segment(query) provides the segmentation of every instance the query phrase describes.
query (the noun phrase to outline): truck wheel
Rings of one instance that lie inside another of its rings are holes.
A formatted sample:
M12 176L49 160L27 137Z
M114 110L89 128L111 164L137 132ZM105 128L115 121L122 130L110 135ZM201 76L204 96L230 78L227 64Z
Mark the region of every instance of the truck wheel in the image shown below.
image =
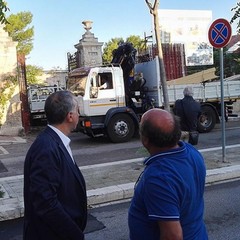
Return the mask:
M135 127L134 123L132 119L129 115L125 114L117 114L112 117L107 127L107 133L110 140L115 143L127 142L128 141L132 138L135 131Z
M200 133L204 133L209 132L215 127L216 121L216 114L213 108L208 106L203 106L201 110L201 116L199 117L198 126L198 130Z

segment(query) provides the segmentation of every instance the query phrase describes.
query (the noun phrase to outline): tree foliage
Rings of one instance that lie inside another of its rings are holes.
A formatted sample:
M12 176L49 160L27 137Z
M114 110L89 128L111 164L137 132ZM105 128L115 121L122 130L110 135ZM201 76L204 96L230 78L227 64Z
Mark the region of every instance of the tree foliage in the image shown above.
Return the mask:
M235 12L230 22L231 23L235 22L233 21L238 21L237 24L237 29L239 33L240 31L240 18L239 20L240 16L240 2L238 2L235 7L231 9L231 11L235 11Z
M134 48L139 52L140 52L145 49L145 43L144 38L143 40L140 36L132 35L130 36L126 39L126 42L128 42L132 43Z
M112 54L114 49L117 49L120 44L125 42L123 38L113 38L108 42L106 43L103 49L103 62L106 63L110 63L112 60L113 55ZM134 48L139 51L143 50L145 47L144 43L144 39L143 38L142 40L140 36L132 35L127 38L126 37L126 42L128 42L132 43Z
M34 28L33 26L29 27L32 22L33 15L29 12L20 12L16 14L11 14L7 19L8 23L6 25L4 29L8 32L10 37L12 37L13 40L18 42L17 48L17 52L25 55L25 56L29 54L33 48L33 44Z
M224 77L229 77L233 75L240 74L240 61L239 52L236 52L230 53L226 51L228 50L225 46L223 49L223 57ZM218 49L214 49L214 65L216 69L216 73L214 73L218 76L220 76L220 52Z
M39 77L43 75L43 69L40 67L33 65L27 65L26 68L26 73L27 85L38 84L40 84L43 83L39 80L38 76Z
M105 43L103 50L103 56L102 54L103 60L103 62L104 64L109 63L112 61L112 56L113 58L112 54L113 50L117 48L118 47L120 43L124 42L123 38L112 38L109 42Z
M8 10L9 12L9 8L7 7L7 3L5 1L1 0L0 1L0 22L1 24L5 24L8 23L7 18L6 20L6 15L5 15Z

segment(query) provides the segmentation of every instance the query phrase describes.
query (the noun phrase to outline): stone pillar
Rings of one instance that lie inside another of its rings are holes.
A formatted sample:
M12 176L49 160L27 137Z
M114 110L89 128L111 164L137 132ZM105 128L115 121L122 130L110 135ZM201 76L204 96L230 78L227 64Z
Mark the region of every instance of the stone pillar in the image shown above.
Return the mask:
M12 41L12 39L4 29L3 30L4 25L0 24L0 69L0 80L2 80L4 76L9 75L16 75L17 61L17 52L16 50L17 42Z
M90 32L92 22L90 21L84 21L82 22L86 31L82 36L82 37L76 45L74 45L77 50L77 54L80 68L81 67L86 66L97 66L102 65L102 48L103 42L98 42L98 38L95 38L93 33Z
M1 90L1 94L10 95L10 88L6 88L5 85L7 79L12 76L17 78L17 52L16 50L17 42L14 42L11 37L9 37L8 33L2 28L5 26L0 24L0 82L0 86ZM0 120L0 135L12 135L16 136L22 133L23 127L22 128L21 109L21 104L19 92L19 86L16 86L8 102L3 106L1 110L2 116Z

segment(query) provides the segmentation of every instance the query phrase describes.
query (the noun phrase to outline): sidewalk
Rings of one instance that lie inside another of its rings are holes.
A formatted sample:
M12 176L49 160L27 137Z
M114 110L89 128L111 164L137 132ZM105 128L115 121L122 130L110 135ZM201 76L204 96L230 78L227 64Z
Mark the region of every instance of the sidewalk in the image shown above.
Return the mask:
M135 182L143 169L143 165L142 164L143 158L139 158L109 163L99 164L81 167L80 168L85 178L87 186L88 206L92 207L96 205L109 203L115 201L119 201L132 198L133 190ZM204 156L207 168L207 176L206 183L207 185L229 180L240 178L240 161L239 157L240 153L240 144L239 144L226 147L227 162L222 162L222 148L215 148L200 150ZM3 198L0 198L0 221L23 217L24 210L23 203L23 175L1 178L0 179L0 188L5 193ZM13 141L13 143L24 140L20 138L13 139L9 136L9 140ZM0 144L3 139L0 135Z

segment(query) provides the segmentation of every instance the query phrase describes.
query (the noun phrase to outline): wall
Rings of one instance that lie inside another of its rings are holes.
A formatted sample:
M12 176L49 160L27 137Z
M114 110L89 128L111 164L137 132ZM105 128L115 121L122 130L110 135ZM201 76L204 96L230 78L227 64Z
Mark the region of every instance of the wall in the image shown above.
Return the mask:
M67 70L55 70L53 71L44 71L44 73L43 75L38 77L38 79L46 85L58 85L58 86L66 88L66 79L68 72Z
M3 25L0 24L0 80L2 80L5 75L12 74L16 74L17 60L17 54L16 50L17 42L12 41L12 38L8 36L8 33L3 29Z
M0 24L0 89L4 88L4 78L11 76L16 76L17 70L17 54L16 50L17 42L12 41L12 38L8 34L3 28L3 25ZM4 109L1 109L3 113L3 117L0 123L0 135L18 135L23 132L21 114L21 103L19 93L19 85L14 90L14 92L10 100L6 105ZM4 89L5 93L9 89Z

